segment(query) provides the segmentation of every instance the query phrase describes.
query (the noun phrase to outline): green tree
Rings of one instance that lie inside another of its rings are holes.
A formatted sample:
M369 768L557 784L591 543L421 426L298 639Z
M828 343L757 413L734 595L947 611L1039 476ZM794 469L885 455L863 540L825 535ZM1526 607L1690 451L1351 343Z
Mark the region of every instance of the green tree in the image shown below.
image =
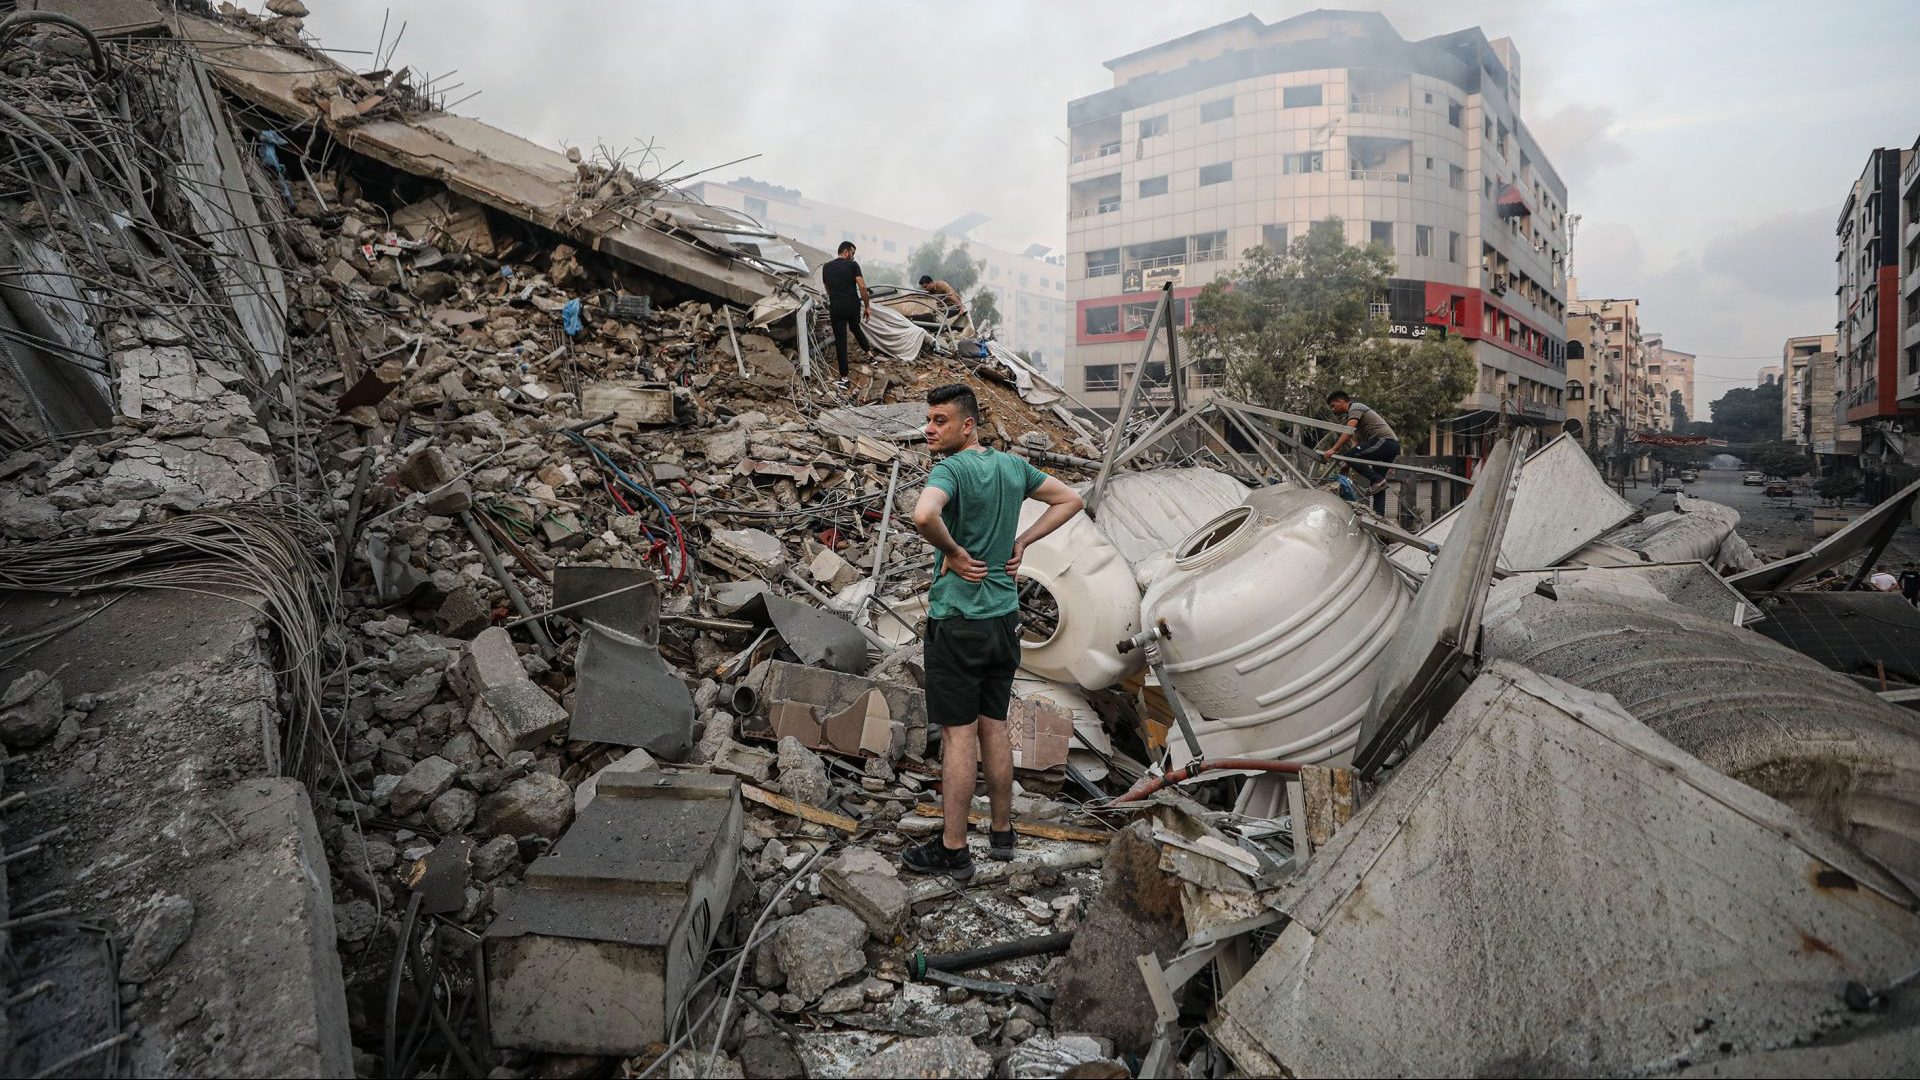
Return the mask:
M998 310L995 295L991 290L983 287L975 292L969 303L969 311L975 327L983 332L999 324L1002 318Z
M1749 464L1768 475L1790 478L1804 475L1811 471L1812 463L1807 448L1796 443L1775 441L1749 448L1744 455Z
M892 263L868 263L861 266L869 286L889 285L894 286L902 286L907 284L907 270L903 265Z
M911 252L907 267L907 280L917 286L920 277L927 276L946 282L962 295L967 295L979 281L985 260L973 260L965 242L950 248L945 235L937 235Z
M1664 446L1656 445L1651 448L1653 457L1667 467L1670 472L1690 468L1697 468L1710 456L1709 448L1702 446Z
M1672 419L1672 430L1677 433L1685 433L1690 422L1681 391L1675 390L1670 393L1670 402L1669 406Z
M1782 389L1778 382L1754 388L1740 387L1731 390L1710 405L1712 424L1711 434L1732 443L1757 443L1776 442L1781 439Z
M1860 478L1852 472L1827 476L1817 481L1814 486L1818 495L1837 505L1847 499L1858 493L1862 486Z
M1433 336L1409 345L1389 338L1387 320L1369 314L1369 305L1385 300L1393 258L1378 245L1350 246L1340 219L1332 217L1314 224L1280 253L1259 246L1246 251L1238 277L1213 281L1194 300L1194 326L1186 332L1192 356L1220 359L1229 392L1251 403L1301 413L1323 411L1325 394L1343 388L1376 409L1404 436L1414 439L1474 387L1475 368L1470 349L1462 339Z

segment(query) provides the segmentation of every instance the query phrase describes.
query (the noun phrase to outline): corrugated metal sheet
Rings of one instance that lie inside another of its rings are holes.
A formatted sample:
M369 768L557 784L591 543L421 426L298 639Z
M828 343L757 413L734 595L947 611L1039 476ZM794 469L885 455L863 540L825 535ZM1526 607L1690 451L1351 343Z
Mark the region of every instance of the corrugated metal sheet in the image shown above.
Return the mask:
M1551 566L1631 517L1637 510L1607 486L1577 441L1564 433L1530 456L1523 466L1499 561L1503 567L1521 569ZM1465 503L1432 522L1419 536L1434 543L1445 543ZM1393 560L1407 569L1425 574L1430 561L1425 554L1404 546L1394 551Z
M1848 1012L1839 992L1851 980L1880 988L1911 971L1920 936L1911 894L1800 815L1673 748L1608 700L1507 664L1495 664L1472 685L1435 734L1280 895L1276 904L1292 918L1274 946L1220 1002L1217 1035L1247 1075L1347 1076L1638 1075L1857 1032L1891 1022Z

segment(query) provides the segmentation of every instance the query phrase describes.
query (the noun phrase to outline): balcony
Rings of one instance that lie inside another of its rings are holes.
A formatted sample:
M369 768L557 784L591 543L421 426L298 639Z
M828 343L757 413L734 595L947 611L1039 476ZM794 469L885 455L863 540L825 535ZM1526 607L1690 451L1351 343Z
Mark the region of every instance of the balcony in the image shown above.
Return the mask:
M1092 151L1085 151L1072 155L1071 162L1077 164L1120 154L1122 145L1119 140L1101 145Z
M1363 181L1405 183L1410 183L1410 174L1405 172L1398 172L1383 170L1349 169L1349 179L1353 181Z
M1370 102L1351 102L1348 106L1349 115L1364 115L1398 117L1411 117L1411 110L1410 106L1386 104L1378 104Z
M1070 220L1120 212L1122 205L1119 201L1078 208L1070 210L1069 215Z

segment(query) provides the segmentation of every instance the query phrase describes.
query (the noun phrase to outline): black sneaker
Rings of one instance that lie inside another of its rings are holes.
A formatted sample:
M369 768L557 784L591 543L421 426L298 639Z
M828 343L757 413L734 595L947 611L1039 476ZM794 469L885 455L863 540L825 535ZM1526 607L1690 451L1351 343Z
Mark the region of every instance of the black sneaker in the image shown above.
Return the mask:
M901 853L902 863L908 870L929 874L945 874L960 882L970 879L974 872L974 864L968 849L953 850L946 847L941 837L936 837L924 843L910 848Z
M1016 858L1015 839L1015 832L1011 828L1004 831L990 829L990 854L993 859L1000 861L1010 861Z

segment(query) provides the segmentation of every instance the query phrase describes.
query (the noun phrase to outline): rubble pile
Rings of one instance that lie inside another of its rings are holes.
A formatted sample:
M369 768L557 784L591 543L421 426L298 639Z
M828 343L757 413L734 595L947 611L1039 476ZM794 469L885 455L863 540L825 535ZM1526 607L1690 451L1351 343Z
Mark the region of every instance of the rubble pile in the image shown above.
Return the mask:
M79 816L7 850L86 862L8 926L30 959L102 922L121 950L98 950L105 1030L73 1051L139 1073L559 1076L1126 1076L1513 1071L1650 1073L1790 1066L1785 1050L1911 1055L1910 959L1920 941L1914 735L1881 668L1879 690L1746 629L1889 537L1920 484L1809 551L1761 565L1729 509L1693 499L1649 517L1608 491L1575 441L1497 437L1461 503L1414 536L1317 486L1298 451L1321 421L1215 398L1099 427L997 344L960 337L918 293L881 298L879 348L834 379L820 301L798 248L681 199L669 183L490 133L483 155L404 73L352 73L304 43L299 2L273 0L266 15L153 15L149 39L101 41L60 23L2 59L37 153L0 204L4 295L10 365L0 373L0 582L6 622L0 733L35 800ZM933 563L909 516L931 464L920 435L927 389L963 380L981 395L984 439L1076 483L1090 508L1022 557L1023 667L1010 709L1018 848L961 880L903 876L898 852L943 827L919 645ZM45 644L98 630L90 655L54 656ZM209 607L138 607L169 589ZM157 859L112 829L165 839ZM41 1042L24 1073L67 1058Z

